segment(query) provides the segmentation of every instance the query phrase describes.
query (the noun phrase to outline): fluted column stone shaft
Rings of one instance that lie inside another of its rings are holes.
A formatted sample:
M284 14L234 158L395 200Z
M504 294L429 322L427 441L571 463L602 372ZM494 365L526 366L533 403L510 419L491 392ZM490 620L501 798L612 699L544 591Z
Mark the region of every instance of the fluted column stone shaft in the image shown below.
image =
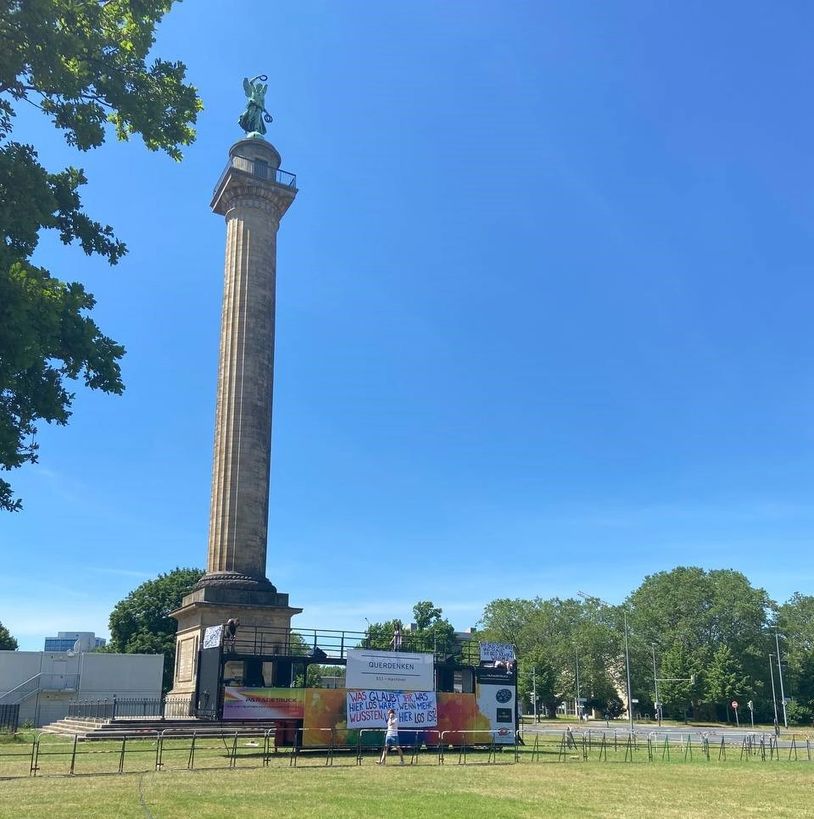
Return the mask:
M257 580L265 584L269 498L276 297L276 237L281 217L293 200L297 190L275 181L281 158L272 145L262 140L244 139L230 150L230 165L217 187L212 209L225 217L227 230L216 413L207 574L201 582Z

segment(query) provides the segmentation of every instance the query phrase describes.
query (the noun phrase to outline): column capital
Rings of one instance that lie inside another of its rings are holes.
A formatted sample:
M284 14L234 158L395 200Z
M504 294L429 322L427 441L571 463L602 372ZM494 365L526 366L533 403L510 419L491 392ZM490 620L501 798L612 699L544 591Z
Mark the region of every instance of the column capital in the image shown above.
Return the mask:
M243 139L231 147L229 154L229 161L214 190L211 207L218 214L225 215L238 203L243 207L262 209L279 221L295 198L297 191L295 175L279 169L281 158L274 146L262 139Z

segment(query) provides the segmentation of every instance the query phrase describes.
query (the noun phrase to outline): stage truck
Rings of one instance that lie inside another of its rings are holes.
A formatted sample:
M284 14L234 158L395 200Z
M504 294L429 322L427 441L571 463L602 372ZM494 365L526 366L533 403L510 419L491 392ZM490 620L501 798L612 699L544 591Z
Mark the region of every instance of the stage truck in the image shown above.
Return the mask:
M435 746L441 737L447 745L513 744L517 721L516 656L512 645L479 641L467 633L441 646L431 638L407 631L398 637L399 651L378 643L360 632L239 627L234 634L223 626L208 627L199 652L195 701L197 717L211 720L275 723L277 745L324 746L332 742L335 746L380 745L389 707L399 714L401 744Z

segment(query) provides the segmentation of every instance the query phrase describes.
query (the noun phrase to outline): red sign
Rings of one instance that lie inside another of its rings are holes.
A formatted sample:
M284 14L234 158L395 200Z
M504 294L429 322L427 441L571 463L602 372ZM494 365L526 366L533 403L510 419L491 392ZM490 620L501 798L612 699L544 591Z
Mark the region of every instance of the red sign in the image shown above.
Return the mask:
M735 700L733 700L731 704L731 707L736 710L738 709L738 702Z

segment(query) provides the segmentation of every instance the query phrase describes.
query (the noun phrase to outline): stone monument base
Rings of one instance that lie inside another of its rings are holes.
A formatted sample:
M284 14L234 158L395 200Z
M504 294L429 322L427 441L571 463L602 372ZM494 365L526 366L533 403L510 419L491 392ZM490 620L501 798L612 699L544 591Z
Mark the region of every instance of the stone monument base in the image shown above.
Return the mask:
M303 610L288 606L288 595L278 592L270 582L247 577L221 573L225 576L206 575L191 593L183 598L181 607L170 614L178 621L174 678L174 686L170 695L183 695L194 694L196 688L198 653L206 627L224 624L230 618L238 618L242 631L260 629L281 635L281 642L291 626L291 618Z

